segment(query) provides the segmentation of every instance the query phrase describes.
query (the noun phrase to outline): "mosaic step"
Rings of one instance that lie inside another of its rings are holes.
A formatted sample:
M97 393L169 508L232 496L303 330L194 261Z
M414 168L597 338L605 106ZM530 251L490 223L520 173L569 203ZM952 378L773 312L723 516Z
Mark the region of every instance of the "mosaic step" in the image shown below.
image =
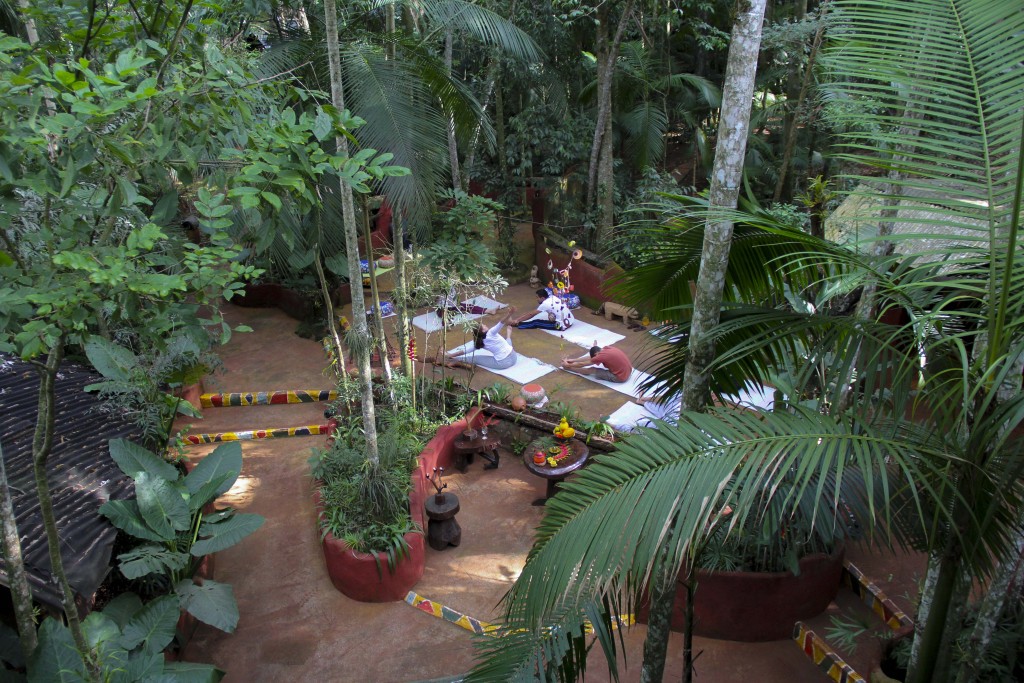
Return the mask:
M194 445L234 441L306 436L328 435L332 426L326 424L290 427L280 427L212 433L200 433L184 435L183 439L184 443Z
M241 393L207 393L200 396L201 408L226 407L240 407L264 405L273 405L294 404L332 401L338 399L338 392L334 390L280 390L276 391L245 392Z

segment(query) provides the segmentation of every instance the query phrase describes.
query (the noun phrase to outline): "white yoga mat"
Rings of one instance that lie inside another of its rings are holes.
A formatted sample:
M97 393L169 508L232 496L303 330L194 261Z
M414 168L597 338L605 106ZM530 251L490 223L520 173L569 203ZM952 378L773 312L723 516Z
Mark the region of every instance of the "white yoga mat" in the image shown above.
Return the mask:
M612 345L625 338L625 336L596 326L577 319L568 330L542 330L550 334L562 338L576 345L589 349L595 345L603 347Z
M443 327L441 319L437 316L435 311L432 310L428 312L414 317L412 322L416 327L429 333L440 331ZM452 317L450 327L457 326L465 322L483 317L483 314L467 314L463 313Z
M484 370L500 375L520 384L527 384L557 369L556 367L534 358L525 356L517 353L517 363L508 369L494 369L476 365L477 369ZM472 341L448 351L449 354L460 354L469 351L473 346L473 342ZM478 353L490 355L488 352L480 350Z
M478 295L461 303L476 306L488 309L501 309L505 308L509 305L481 295Z
M631 402L626 402L608 417L607 423L617 430L626 432L635 430L637 427L650 426L655 417L644 406Z
M733 403L740 407L750 407L759 408L765 410L773 410L774 402L774 388L758 385L752 390L744 388L737 394L722 396L726 401Z
M634 368L630 377L626 382L609 382L604 380L598 379L592 375L587 375L569 371L568 372L627 395L638 398L642 395L640 388L641 384L651 379L650 375Z

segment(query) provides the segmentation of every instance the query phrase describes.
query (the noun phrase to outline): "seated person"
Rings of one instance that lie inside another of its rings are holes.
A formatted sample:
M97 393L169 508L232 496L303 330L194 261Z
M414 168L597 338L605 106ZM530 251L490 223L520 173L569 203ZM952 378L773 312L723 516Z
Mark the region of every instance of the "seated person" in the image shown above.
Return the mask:
M560 367L580 374L589 375L600 380L617 383L627 382L631 376L633 367L629 358L624 352L614 347L600 347L595 345L590 349L589 353L574 359L564 358ZM599 365L604 367L595 367Z
M575 320L574 316L561 298L549 293L547 289L537 289L536 293L538 300L538 306L534 311L515 320L511 321L511 325L521 329L565 330L572 326ZM535 319L530 319L539 314L546 316Z
M506 369L515 365L517 361L517 354L510 342L510 328L506 328L506 337L502 337L500 333L503 323L516 311L513 307L508 310L503 318L493 326L488 326L482 323L475 325L472 342L461 348L446 354L446 358L454 363L464 366L476 365L481 367L493 369Z
M469 304L460 303L456 294L455 286L451 286L446 294L438 297L435 311L438 317L443 320L450 319L451 316L461 313L465 313L477 315L492 314L496 312L496 308L489 309Z

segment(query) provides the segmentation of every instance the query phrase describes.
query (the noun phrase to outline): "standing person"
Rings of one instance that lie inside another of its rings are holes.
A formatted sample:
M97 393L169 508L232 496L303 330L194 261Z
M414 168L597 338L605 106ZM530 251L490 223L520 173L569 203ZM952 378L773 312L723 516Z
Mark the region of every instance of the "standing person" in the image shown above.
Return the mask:
M536 293L538 300L538 307L530 313L510 322L510 324L520 329L566 330L576 321L571 311L559 297L549 293L547 289L537 289ZM543 314L547 318L530 319L539 314Z
M564 358L561 367L579 374L589 375L600 380L616 383L625 383L631 376L633 367L629 358L623 351L614 347L600 347L595 345L590 349L589 353L574 359Z
M475 325L473 333L473 341L461 348L446 354L446 359L464 365L474 365L491 369L509 369L517 363L517 354L510 342L511 328L506 326L506 336L502 337L500 333L502 326L515 311L515 307L511 307L500 321L490 327L482 323Z

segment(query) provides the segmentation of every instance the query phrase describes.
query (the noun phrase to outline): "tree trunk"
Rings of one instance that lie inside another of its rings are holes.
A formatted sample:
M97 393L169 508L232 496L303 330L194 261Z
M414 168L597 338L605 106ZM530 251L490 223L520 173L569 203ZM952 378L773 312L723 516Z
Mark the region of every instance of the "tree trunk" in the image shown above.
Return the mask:
M667 645L671 632L671 618L675 599L678 568L662 568L650 582L650 606L648 615L647 634L644 645L643 660L640 679L641 683L660 683L663 679L667 653Z
M393 297L397 315L396 331L403 374L412 377L414 366L409 356L409 344L413 334L409 321L407 307L408 303L406 265L404 244L405 234L405 227L401 216L393 214L392 223L392 237L393 255L395 262L395 277L396 287Z
M797 125L803 117L804 105L813 75L813 70L817 54L823 39L825 27L825 17L828 7L827 0L821 4L821 13L818 19L819 24L814 37L808 60L793 108L787 111L784 120L784 139L783 154L780 164L779 175L772 201L788 203L792 199L793 186L792 177L789 170L795 150ZM801 20L806 13L806 0L802 4ZM795 88L791 88L787 96L787 106L792 93ZM790 75L791 84L795 79L795 72Z
M602 5L598 13L599 22L597 40L597 115L588 171L587 196L587 210L592 209L595 205L598 193L597 180L600 158L603 147L603 140L609 127L608 123L611 117L612 85L617 57L625 27L632 13L633 0L628 0L620 17L614 38L608 35L608 18L606 6ZM610 226L599 225L595 238L595 242L604 240L606 231Z
M33 616L33 599L24 564L20 540L3 458L2 448L0 448L0 518L3 530L2 541L3 560L7 571L22 652L26 662L37 647L38 641L35 623Z
M758 55L766 0L740 0L733 30L723 93L717 144L709 197L709 218L706 226L689 339L689 358L686 365L682 398L684 410L704 410L709 396L708 368L715 355L714 343L706 338L709 331L718 324L733 230L733 222L713 213L722 209L736 209L747 141Z
M601 152L598 171L598 197L600 209L600 217L593 243L591 247L596 251L602 252L614 225L615 201L613 134L612 117L608 116L605 120L605 129L602 141Z
M706 407L709 394L708 368L715 355L714 344L706 338L709 331L718 324L734 223L714 214L718 210L736 209L742 175L766 0L739 0L733 29L723 93L717 144L709 198L709 218L706 226L689 339L689 358L686 365L682 395L683 411L703 411ZM668 630L649 630L644 652L644 667L646 671L648 656L652 657L652 667L665 659L668 643ZM675 591L668 591L658 599L668 603L656 605L652 594L652 613L671 609ZM678 568L671 575L673 585ZM684 672L684 676L692 676L691 672Z
M349 269L349 279L352 292L352 330L349 334L350 351L357 368L361 391L361 405L368 460L374 463L378 462L377 432L375 422L375 412L370 365L371 338L368 333L364 298L361 291L362 276L359 261L358 236L351 188L343 181L339 181L339 190L341 194L344 233ZM330 73L332 105L341 112L345 110L338 38L336 0L325 0L324 7ZM348 156L348 142L344 136L337 136L336 141L339 154Z
M62 606L77 649L84 654L90 651L83 634L74 595L66 576L60 551L61 541L55 518L47 475L46 463L51 451L55 426L55 380L64 355L64 340L62 336L56 342L47 357L45 365L39 364L38 370L40 381L37 419L33 442L33 471L42 520L47 538L52 575L60 590L62 598Z
M449 113L447 118L448 134L448 147L453 189L457 191L461 190L460 170L459 165L454 116L454 113ZM447 29L445 35L444 60L446 73L450 78L452 73L453 51L453 35L451 29Z
M388 356L388 348L381 306L378 286L376 278L376 268L371 241L372 237L369 224L369 216L368 207L364 200L363 205L363 231L368 261L368 267L371 290L371 307L375 328L375 335L381 360L381 377L388 392L393 398L391 378L391 368Z

